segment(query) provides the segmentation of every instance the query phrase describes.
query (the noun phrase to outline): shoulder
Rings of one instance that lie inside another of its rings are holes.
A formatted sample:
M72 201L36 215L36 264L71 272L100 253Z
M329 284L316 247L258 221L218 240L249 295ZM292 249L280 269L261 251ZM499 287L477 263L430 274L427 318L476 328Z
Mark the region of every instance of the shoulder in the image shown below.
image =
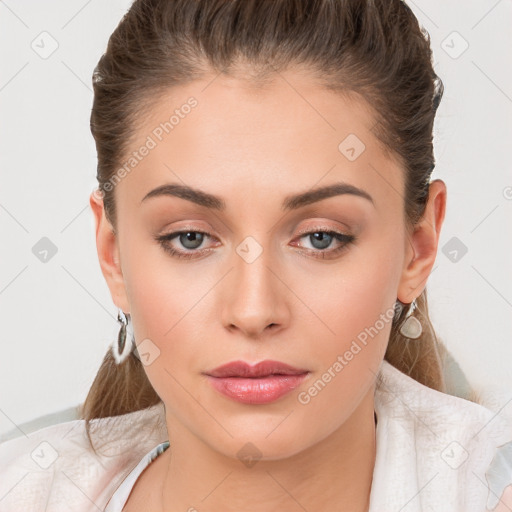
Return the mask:
M136 465L145 453L159 443L168 439L162 403L146 409L115 417L98 419L91 422L91 445L86 433L84 420L76 420L55 425L10 440L0 444L0 512L12 512L22 510L40 511L51 510L56 512L73 510L78 511L90 510L92 503L101 510L122 480Z
M433 501L435 493L465 510L483 510L502 511L496 506L504 506L508 512L512 509L512 421L499 413L471 401L434 390L409 377L384 360L376 381L375 408L380 422L381 416L389 439L387 449L402 453L404 467L414 472L419 483L430 482L423 494L425 500L430 493Z
M426 429L434 433L429 429L458 432L471 432L478 435L478 441L489 437L497 442L512 439L512 420L482 405L463 398L435 390L424 385L397 369L387 361L383 360L376 382L376 400L378 406L385 407L388 413L392 411L396 414L402 414L401 418L423 423ZM474 429L482 429L475 433Z

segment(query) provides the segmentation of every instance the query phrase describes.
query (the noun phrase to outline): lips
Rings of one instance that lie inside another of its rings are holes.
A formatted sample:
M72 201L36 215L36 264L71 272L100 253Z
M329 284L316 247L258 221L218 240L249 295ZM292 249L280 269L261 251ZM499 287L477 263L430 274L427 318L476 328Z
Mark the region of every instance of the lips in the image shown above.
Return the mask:
M300 369L278 361L266 360L252 366L243 361L235 361L218 367L206 374L209 384L220 393L232 400L246 404L257 405L269 404L283 397L302 384L310 372L305 369Z
M252 366L243 361L234 361L218 367L206 373L209 376L220 378L234 377L243 378L261 378L273 375L281 375L286 376L299 375L308 373L308 369L300 369L278 361L268 360L264 360Z

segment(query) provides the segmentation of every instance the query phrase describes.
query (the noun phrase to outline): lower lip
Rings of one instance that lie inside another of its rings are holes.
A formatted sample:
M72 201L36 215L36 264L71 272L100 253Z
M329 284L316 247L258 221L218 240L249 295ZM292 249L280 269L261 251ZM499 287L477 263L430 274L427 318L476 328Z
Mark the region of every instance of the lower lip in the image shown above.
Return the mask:
M309 373L305 373L298 375L274 375L266 377L256 378L227 377L223 378L208 376L208 380L215 389L226 396L238 402L250 404L263 404L270 403L280 398L300 385Z

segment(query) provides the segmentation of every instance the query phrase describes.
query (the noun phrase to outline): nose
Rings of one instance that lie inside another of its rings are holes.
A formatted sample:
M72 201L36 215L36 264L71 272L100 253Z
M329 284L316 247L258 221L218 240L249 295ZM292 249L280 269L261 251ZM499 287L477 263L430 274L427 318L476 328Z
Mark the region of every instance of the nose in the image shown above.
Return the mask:
M260 339L271 332L275 333L286 326L289 321L289 310L286 300L287 288L280 278L277 271L273 269L265 249L256 260L249 263L235 253L234 258L234 267L229 276L229 282L225 283L226 291L223 302L222 320L225 327L232 332L238 331L247 337Z

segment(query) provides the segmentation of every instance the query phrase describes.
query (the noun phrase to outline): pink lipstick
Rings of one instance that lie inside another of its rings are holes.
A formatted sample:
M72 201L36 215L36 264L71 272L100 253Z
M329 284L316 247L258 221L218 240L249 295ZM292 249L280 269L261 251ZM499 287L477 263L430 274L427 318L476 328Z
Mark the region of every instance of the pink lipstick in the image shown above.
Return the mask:
M243 361L236 361L228 363L206 373L208 380L215 389L226 396L236 401L248 404L265 404L275 401L300 385L310 372L305 369L299 369L278 361L266 360L252 366Z

